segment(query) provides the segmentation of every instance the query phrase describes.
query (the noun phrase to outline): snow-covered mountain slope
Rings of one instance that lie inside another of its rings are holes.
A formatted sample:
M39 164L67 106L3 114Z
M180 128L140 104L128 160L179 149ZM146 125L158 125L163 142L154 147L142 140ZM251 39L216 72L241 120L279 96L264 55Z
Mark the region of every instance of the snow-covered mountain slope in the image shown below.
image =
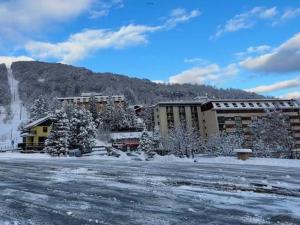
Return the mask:
M22 121L27 121L27 114L22 102L19 96L18 85L18 81L14 77L13 72L11 69L10 64L6 64L7 68L7 73L9 84L9 89L11 93L11 104L5 108L1 106L0 125L0 148L6 148L12 146L12 140L16 145L20 140L20 132L18 131L18 127Z

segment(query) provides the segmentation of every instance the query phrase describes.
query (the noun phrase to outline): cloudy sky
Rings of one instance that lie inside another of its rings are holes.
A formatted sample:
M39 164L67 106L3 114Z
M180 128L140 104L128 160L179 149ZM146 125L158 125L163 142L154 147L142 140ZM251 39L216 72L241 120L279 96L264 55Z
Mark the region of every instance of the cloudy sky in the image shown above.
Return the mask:
M300 97L300 1L290 0L270 0L266 1L256 0L247 1L241 0L222 1L218 0L39 0L0 0L0 61L7 62L14 60L37 60L51 62L59 62L86 67L97 72L113 72L141 78L146 78L157 82L209 84L221 88L238 88L263 94L291 98Z

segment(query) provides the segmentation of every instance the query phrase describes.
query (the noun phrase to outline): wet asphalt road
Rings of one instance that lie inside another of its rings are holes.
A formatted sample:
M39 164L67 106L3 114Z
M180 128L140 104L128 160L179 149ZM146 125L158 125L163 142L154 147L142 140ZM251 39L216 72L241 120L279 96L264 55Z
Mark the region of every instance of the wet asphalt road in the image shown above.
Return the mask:
M155 225L176 224L184 225L203 224L300 224L300 168L285 168L265 166L234 165L191 163L126 161L97 159L36 159L32 160L24 159L0 159L0 224L9 225L34 225L61 224L65 225L88 224L151 224Z

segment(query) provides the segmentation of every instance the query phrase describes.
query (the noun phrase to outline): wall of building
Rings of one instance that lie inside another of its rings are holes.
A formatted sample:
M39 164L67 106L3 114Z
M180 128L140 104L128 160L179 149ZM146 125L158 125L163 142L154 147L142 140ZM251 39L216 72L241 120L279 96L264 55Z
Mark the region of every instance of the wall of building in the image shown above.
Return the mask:
M293 100L284 101L279 99L277 103L275 100L270 100L270 104L266 103L269 100L262 100L260 104L258 100L253 100L253 106L251 100L247 100L244 106L240 100L236 103L231 103L235 100L227 104L225 100L224 103L221 99L220 104L213 102L204 107L200 102L191 104L184 102L182 104L178 103L162 103L157 105L154 109L154 125L159 128L162 136L167 136L169 131L169 127L167 115L169 115L166 109L172 107L173 111L173 120L174 122L173 127L177 127L180 123L180 113L183 109L179 107L184 107L185 115L184 119L187 127L192 127L193 121L191 107L197 107L198 127L199 132L202 138L206 139L210 136L218 133L222 131L230 132L243 131L248 142L251 143L251 135L249 126L252 120L266 115L266 108L258 106L265 106L269 105L271 107L276 104L284 104L283 110L284 114L290 117L291 130L300 148L300 115L299 106L295 103L294 107L289 103L293 103ZM221 121L224 120L224 128L221 127Z

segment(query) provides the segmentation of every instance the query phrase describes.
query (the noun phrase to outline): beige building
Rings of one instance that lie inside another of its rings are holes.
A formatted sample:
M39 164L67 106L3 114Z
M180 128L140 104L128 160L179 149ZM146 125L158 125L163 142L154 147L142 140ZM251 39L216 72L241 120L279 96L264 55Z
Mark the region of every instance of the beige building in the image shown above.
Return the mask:
M68 103L69 104L73 104L78 106L89 107L90 99L91 101L92 96L95 98L97 109L98 112L104 109L106 105L109 101L113 102L116 105L124 105L125 101L125 97L123 95L105 96L98 93L82 93L81 96L75 97L68 97L56 98L64 104Z
M277 108L281 109L285 114L289 116L291 129L299 147L300 145L300 105L295 100L257 99L245 99L243 100L213 100L190 102L166 102L158 103L154 108L154 122L155 126L159 127L162 136L166 136L171 128L178 126L181 122L185 123L187 127L192 128L199 131L200 135L205 139L212 135L222 131L230 132L241 131L245 134L246 140L250 140L251 138L249 127L251 121L265 115L268 109Z

